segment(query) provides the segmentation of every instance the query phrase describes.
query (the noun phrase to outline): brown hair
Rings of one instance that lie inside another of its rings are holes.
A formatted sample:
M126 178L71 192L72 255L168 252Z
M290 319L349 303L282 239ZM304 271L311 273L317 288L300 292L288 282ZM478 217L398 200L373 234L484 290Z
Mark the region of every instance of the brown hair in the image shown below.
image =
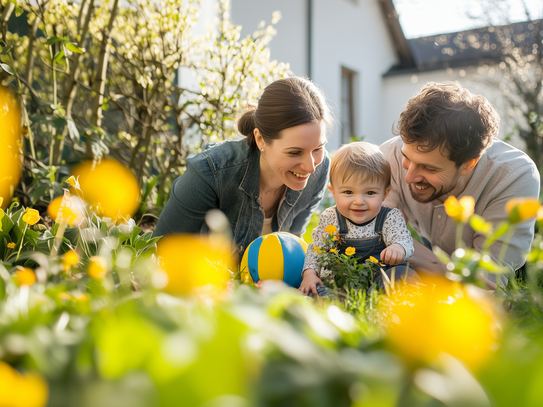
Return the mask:
M291 77L277 80L266 87L259 101L258 106L250 104L242 113L238 120L237 126L240 133L247 137L247 144L253 148L257 148L254 136L254 129L258 128L265 142L270 143L275 139L279 139L281 130L308 123L319 123L324 120L327 125L331 125L330 112L323 94L314 83L301 77Z
M455 163L457 168L468 161L480 157L486 149L492 144L493 138L497 137L499 129L499 116L492 104L484 97L480 95L475 95L455 81L439 83L430 82L424 86L420 93L410 99L406 107L401 114L394 133L401 136L404 142L408 144L416 144L418 151L427 152L439 148L441 153Z
M332 183L335 176L342 176L342 182L346 182L350 178L354 176L361 179L368 179L374 181L385 183L385 188L390 185L391 177L391 168L389 162L376 145L365 142L354 142L344 145L335 152L331 160L330 173L330 182Z

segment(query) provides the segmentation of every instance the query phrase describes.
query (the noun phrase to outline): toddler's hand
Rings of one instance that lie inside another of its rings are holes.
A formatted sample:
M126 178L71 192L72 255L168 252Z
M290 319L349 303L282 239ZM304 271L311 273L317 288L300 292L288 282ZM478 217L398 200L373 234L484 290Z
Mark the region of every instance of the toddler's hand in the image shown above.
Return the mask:
M323 283L319 277L317 271L313 269L306 269L303 273L303 280L299 288L299 292L300 290L304 295L308 295L311 291L315 297L318 295L316 287L318 285L323 285Z
M404 260L405 256L405 249L401 246L397 244L394 244L387 247L382 251L380 255L381 261L387 264L392 265L400 263Z

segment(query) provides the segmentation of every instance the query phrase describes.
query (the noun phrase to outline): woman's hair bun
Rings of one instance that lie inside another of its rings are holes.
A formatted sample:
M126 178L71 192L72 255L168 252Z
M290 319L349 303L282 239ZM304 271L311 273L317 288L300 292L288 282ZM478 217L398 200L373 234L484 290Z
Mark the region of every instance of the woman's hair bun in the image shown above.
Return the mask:
M256 128L255 119L255 114L257 107L255 104L249 104L245 110L241 114L238 120L237 125L238 130L240 133L248 138L254 138L254 129ZM253 143L249 143L250 145Z

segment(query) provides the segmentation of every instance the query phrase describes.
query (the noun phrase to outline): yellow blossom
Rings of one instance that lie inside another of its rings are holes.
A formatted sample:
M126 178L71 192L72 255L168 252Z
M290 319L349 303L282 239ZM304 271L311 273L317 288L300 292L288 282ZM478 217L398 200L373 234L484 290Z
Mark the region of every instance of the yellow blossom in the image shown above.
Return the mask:
M467 222L471 215L473 215L474 211L475 202L473 197L469 196L465 196L458 200L453 196L449 196L444 204L446 212L455 222L463 223Z
M329 250L331 251L329 252L336 253L337 253L337 249L333 248Z
M157 256L162 258L161 268L167 274L168 282L164 290L171 294L187 294L204 290L205 287L219 294L225 289L228 278L228 269L234 269L235 259L231 253L230 242L220 236L210 236L181 234L164 236L158 243Z
M508 201L506 205L506 212L509 217L509 221L513 224L515 224L529 219L538 216L539 210L541 206L537 198L514 198Z
M446 353L458 359L471 368L476 368L482 365L490 356L496 340L497 317L491 303L484 297L474 297L467 287L442 278L425 279L424 284L413 286L407 285L396 291L387 301L383 301L380 306L387 321L388 340L394 350L414 366L431 363L442 353Z
M103 159L99 162L93 161L87 161L82 163L73 169L73 175L78 179L80 187L80 193L85 201L96 207L102 208L103 217L114 218L128 214L133 216L139 208L141 199L140 190L137 180L132 171L114 159L107 159Z
M354 247L349 247L345 250L345 254L348 256L350 256L354 254L355 252L356 251Z
M16 266L16 271L13 276L14 276L16 282L19 286L28 285L28 286L33 285L36 281L36 276L33 270L29 268L20 266Z
M77 300L75 301L80 302L86 302L90 299L89 298L86 294L80 294L74 298Z
M64 181L70 185L75 188L79 188L79 184L73 175L66 179L66 181Z
M97 256L93 256L89 259L90 261L88 269L88 274L91 278L96 279L102 279L106 276L107 272L107 264L105 259L101 257Z
M3 361L0 361L0 393L1 395L0 406L38 407L42 407L46 406L48 399L48 386L46 381L38 374L29 372L22 374Z
M378 260L373 256L371 256L366 260L373 263L378 264L380 263L379 260Z
M15 248L16 244L17 243L12 242L10 243L9 244L8 242L7 247L11 249Z
M62 292L58 294L58 297L63 300L70 300L72 299L71 295L65 292Z
M0 206L5 209L9 203L14 190L19 183L21 175L21 148L23 128L22 125L20 103L18 96L16 95L6 87L0 86L0 180L0 197L4 198Z
M73 266L77 265L79 261L79 257L75 251L71 250L67 251L63 257L62 263L63 261L64 270L68 270Z
M64 196L60 196L54 199L49 205L47 209L47 212L52 219L57 222L67 221L69 226L78 225L84 218L82 209L84 205L81 199L75 196L72 196L69 192L65 192Z
M320 251L320 248L318 246L314 246L312 250L316 252Z
M38 211L34 209L30 208L27 208L25 213L22 218L24 222L31 226L35 224L40 220L40 216Z
M331 224L325 228L325 232L326 232L331 235L334 234L337 230L337 228L333 225Z

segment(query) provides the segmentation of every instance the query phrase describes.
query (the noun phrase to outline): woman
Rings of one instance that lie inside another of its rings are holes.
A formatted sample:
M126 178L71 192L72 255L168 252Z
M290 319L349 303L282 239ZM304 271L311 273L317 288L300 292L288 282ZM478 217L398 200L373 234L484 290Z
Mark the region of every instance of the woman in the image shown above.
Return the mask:
M310 81L297 77L279 79L266 87L257 106L250 106L238 120L238 131L247 138L235 141L231 140L208 146L200 155L187 160L187 170L173 183L170 197L159 219L154 235L164 235L174 233L199 233L208 231L204 218L207 211L216 207L224 212L230 222L234 239L240 256L252 241L261 235L275 231L284 231L299 235L304 232L312 214L317 208L326 190L329 165L329 159L325 149L327 128L330 123L329 109L320 90Z

